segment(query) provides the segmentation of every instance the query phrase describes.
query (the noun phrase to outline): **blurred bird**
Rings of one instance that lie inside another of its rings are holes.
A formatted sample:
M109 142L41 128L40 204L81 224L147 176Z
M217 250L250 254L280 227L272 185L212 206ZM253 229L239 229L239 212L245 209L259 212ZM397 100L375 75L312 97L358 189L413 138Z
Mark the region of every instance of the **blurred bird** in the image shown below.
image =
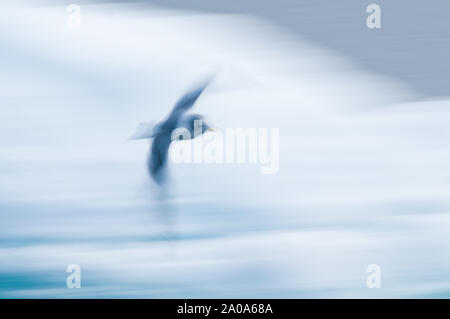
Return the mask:
M154 125L149 123L141 123L137 128L131 139L138 139L153 138L148 156L148 160L147 164L149 173L152 178L158 185L162 185L166 179L166 166L169 148L172 141L172 133L175 129L184 128L190 132L189 138L192 139L202 134L208 130L213 130L205 123L203 123L203 116L198 114L185 114L195 103L199 97L212 80L208 79L196 88L188 92L179 99L171 112L166 119ZM202 121L200 130L195 128L196 121Z

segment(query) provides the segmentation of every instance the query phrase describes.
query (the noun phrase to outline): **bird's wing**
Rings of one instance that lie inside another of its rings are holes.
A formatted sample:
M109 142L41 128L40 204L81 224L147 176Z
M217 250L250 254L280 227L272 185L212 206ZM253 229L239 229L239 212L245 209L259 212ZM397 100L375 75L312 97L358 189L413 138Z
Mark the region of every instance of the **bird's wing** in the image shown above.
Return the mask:
M155 134L155 124L153 123L140 123L136 129L134 133L129 139L139 139L150 138L154 136Z
M167 134L158 134L154 139L151 147L149 156L148 165L149 172L154 181L161 185L165 180L165 167L167 160L169 147L171 142L171 137Z
M176 117L181 113L183 113L193 106L196 101L205 89L209 84L211 82L212 78L210 77L200 85L194 89L188 92L179 99L175 105L170 115L169 114L169 118Z

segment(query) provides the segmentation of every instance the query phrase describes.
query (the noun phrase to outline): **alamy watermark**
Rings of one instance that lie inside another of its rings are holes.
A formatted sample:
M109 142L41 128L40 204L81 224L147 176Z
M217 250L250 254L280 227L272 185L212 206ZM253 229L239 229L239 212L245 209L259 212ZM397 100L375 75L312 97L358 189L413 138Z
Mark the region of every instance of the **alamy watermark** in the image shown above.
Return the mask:
M66 271L68 273L70 273L67 278L66 281L66 286L69 288L81 288L81 268L79 265L75 264L71 264L67 266Z
M177 141L177 143L173 143L170 152L170 158L173 163L195 163L218 164L254 164L259 165L261 174L276 174L279 169L279 128L227 128L224 130L216 130L204 134L202 138L198 139L191 143L187 141L193 136L201 135L203 131L202 120L195 120L193 133L186 128L177 128L172 133L172 141Z
M381 267L377 264L371 264L367 266L366 272L370 273L367 278L366 283L367 287L370 288L381 288Z
M369 29L380 28L381 28L381 9L379 5L377 4L371 4L367 6L366 11L368 13L370 13L366 20L366 24Z
M79 5L75 4L71 4L66 7L67 16L66 23L66 24L69 29L76 29L80 28L81 24L81 8Z

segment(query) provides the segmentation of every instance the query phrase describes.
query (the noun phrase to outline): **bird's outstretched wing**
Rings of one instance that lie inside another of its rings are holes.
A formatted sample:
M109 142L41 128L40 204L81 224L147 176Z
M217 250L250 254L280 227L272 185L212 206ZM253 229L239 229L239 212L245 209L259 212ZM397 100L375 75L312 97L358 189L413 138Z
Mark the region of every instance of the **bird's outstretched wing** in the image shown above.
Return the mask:
M131 139L140 139L149 138L153 137L156 133L156 125L153 123L140 123L136 129L133 135L128 138Z
M168 152L171 141L171 137L167 134L158 134L154 139L152 143L148 160L148 169L150 174L154 181L160 185L164 183L165 179L165 167L167 162Z
M188 92L184 95L178 100L169 116L169 118L177 117L182 113L186 112L188 109L192 107L202 93L212 80L212 77L210 77L200 85L194 89Z

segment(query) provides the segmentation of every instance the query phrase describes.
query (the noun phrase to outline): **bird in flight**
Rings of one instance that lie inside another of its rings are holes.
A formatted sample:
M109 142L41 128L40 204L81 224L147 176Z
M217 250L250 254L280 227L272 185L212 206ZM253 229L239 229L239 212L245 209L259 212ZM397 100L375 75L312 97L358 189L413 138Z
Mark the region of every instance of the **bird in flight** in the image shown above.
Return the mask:
M198 114L185 114L192 107L209 84L211 80L209 79L194 89L184 94L176 103L171 112L166 119L154 125L147 123L141 123L137 128L135 133L130 139L144 139L146 138L153 139L148 156L147 165L150 176L158 185L162 185L166 179L166 171L168 152L172 139L172 132L179 128L185 128L190 134L188 138L192 139L202 134L208 130L213 130L205 123L203 123L203 116ZM196 129L196 121L202 121L200 130Z

